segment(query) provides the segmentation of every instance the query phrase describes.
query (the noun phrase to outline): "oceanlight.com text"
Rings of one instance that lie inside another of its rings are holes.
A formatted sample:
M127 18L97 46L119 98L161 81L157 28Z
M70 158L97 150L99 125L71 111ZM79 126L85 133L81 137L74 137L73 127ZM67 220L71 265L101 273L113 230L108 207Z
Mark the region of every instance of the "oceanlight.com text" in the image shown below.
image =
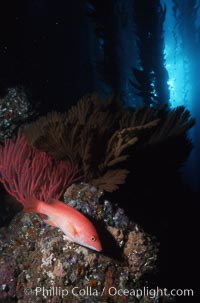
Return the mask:
M36 287L35 289L29 288L25 288L24 292L26 296L41 296L45 298L49 297L58 296L63 298L68 296L81 297L99 297L108 296L112 297L117 296L121 297L122 296L139 298L144 297L154 298L162 296L171 297L190 297L194 296L194 289L174 289L168 290L167 288L161 289L158 287L153 289L153 288L146 287L134 289L125 289L119 288L112 286L108 288L104 287L102 289L89 287L81 288L79 287L65 288L53 286L48 288L42 287Z

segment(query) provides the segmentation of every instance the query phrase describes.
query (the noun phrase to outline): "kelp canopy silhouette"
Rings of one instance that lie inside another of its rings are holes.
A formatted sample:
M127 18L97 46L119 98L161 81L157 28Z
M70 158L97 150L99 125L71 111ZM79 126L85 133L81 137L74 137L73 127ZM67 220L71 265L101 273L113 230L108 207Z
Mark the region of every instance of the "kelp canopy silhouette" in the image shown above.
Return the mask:
M193 126L194 122L189 113L184 107L179 107L173 110L169 110L166 106L158 107L143 107L138 109L130 108L124 108L120 102L114 96L104 101L100 99L97 95L86 96L82 99L66 113L51 112L24 128L24 132L29 144L43 151L47 152L56 158L69 161L81 168L82 179L106 191L111 192L117 189L119 184L123 184L129 171L126 166L128 156L134 159L136 153L150 146L154 146L162 142L166 142L169 138L175 138L181 136L186 136L186 131ZM184 158L179 162L187 160Z
M130 82L136 90L136 94L141 97L143 102L146 106L164 104L168 102L169 98L169 89L167 85L168 75L165 65L164 54L164 42L163 25L166 13L166 6L161 4L159 0L136 0L132 2L134 15L133 18L135 26L134 30L136 34L137 40L139 60L139 68L133 68L133 78Z

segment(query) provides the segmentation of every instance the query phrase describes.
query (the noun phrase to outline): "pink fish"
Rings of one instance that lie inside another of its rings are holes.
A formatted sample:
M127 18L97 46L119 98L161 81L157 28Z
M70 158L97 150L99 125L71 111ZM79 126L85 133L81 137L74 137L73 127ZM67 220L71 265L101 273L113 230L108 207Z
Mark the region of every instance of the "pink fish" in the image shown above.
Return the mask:
M48 224L56 227L61 229L69 240L89 248L97 251L101 251L102 247L96 230L92 223L81 213L75 209L63 203L58 200L52 200L51 203L46 203L42 201L35 199L31 199L28 204L24 211L29 212L34 212L48 216L48 220L43 220Z

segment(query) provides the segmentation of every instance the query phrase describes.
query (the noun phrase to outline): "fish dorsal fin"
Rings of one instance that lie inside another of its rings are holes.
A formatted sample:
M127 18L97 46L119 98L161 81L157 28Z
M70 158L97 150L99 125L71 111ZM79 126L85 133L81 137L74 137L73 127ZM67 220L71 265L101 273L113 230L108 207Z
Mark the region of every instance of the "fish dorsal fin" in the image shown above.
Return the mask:
M51 204L52 205L57 203L58 201L55 199L53 198L49 200L49 204ZM60 202L60 201L59 200L59 202Z

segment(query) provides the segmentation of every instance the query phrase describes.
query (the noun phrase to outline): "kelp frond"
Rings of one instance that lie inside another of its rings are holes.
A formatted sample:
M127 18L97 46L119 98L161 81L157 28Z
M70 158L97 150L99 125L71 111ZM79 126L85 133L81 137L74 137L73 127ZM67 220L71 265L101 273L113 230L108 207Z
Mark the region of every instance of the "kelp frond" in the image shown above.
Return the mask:
M130 127L125 128L114 133L108 142L106 153L106 155L104 163L103 162L104 167L109 167L124 161L128 158L128 155L124 154L125 151L131 146L138 142L138 137L140 137L140 133L144 131L149 128L156 126L159 120L154 120L150 122L140 126Z
M27 126L23 130L27 139L29 144L41 150L49 153L55 157L59 159L64 159L68 158L70 161L70 155L67 151L68 147L68 143L65 139L65 134L64 123L66 115L54 111L49 113L45 116L40 118L33 123Z
M160 107L151 107L153 108L143 107L136 110L132 109L132 108L124 113L119 123L120 125L120 129L127 127L134 127L139 125L143 125L150 122L150 121L155 120L157 124L157 127L151 129L147 136L145 136L144 140L140 140L140 144L145 144L143 145L160 143L167 140L167 139L183 135L195 124L195 120L190 117L190 111L186 110L184 106L180 106L174 109L168 109L166 105Z
M113 170L108 170L105 174L101 176L96 179L92 179L91 182L93 185L108 192L112 192L118 189L121 184L125 183L126 178L129 172L128 170L124 169L115 169Z
M83 177L83 181L89 182L106 191L112 191L118 188L118 185L124 183L128 170L124 166L128 157L133 157L134 151L163 142L173 137L184 135L194 124L194 120L190 118L189 112L183 107L179 107L173 110L169 110L165 105L160 108L152 107L143 107L138 109L130 108L123 108L122 104L113 96L105 101L101 100L97 95L89 95L84 97L65 114L54 112L50 113L45 117L40 118L35 122L24 129L24 132L28 140L29 144L41 150L45 151L59 159L70 161L81 168L81 174Z

